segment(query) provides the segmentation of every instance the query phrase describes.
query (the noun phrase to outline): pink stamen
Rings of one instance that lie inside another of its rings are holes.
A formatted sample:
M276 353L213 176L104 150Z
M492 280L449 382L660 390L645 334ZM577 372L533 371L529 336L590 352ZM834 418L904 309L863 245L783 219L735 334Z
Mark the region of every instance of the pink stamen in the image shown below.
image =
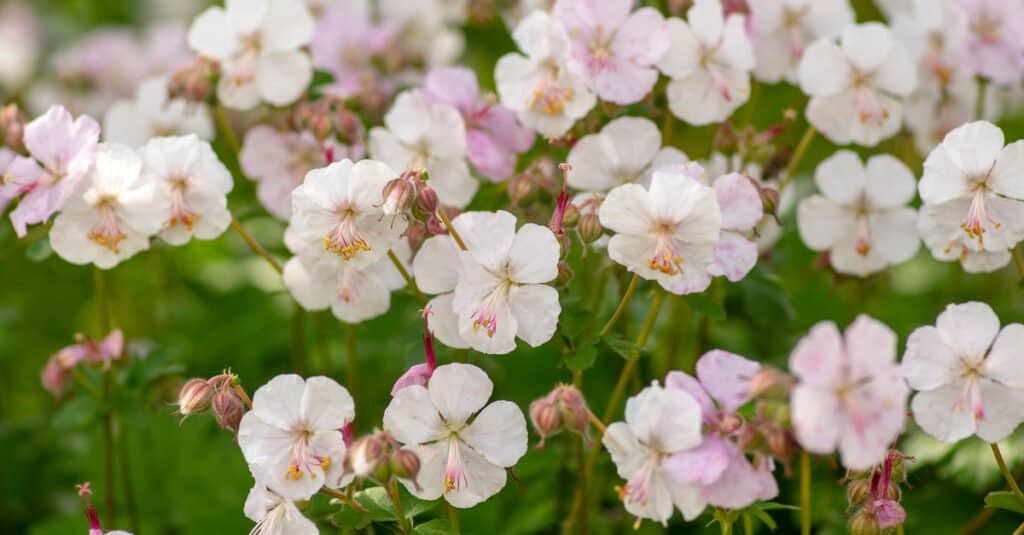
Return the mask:
M868 88L860 88L857 93L857 107L858 117L861 123L879 126L885 122L889 117L889 111L881 104L876 93L872 90Z
M119 228L115 211L114 206L116 199L106 197L101 199L96 207L100 213L99 221L92 228L87 235L89 239L117 254L119 253L119 243L127 237Z
M987 190L985 187L978 187L975 192L966 218L961 227L970 238L977 240L979 245L984 247L984 234L987 232L986 225L991 223L994 228L998 229L1001 225L989 216L985 204L985 197Z
M857 218L857 229L856 250L859 255L863 257L867 257L871 250L870 231L867 215L865 214L859 214Z
M183 225L188 231L192 231L195 223L202 215L190 210L184 198L184 195L188 188L186 178L176 178L171 180L171 217L164 225L169 228L179 225Z
M654 474L658 462L656 457L652 457L646 462L642 466L628 481L625 487L620 490L620 499L626 500L644 505L648 502L649 497L651 480Z
M318 456L313 453L310 448L310 442L312 435L309 431L303 430L293 446L291 461L288 469L285 475L286 479L293 480L300 480L307 474L312 478L317 477L313 471L314 468L319 468L326 472L332 462L330 456Z
M682 267L683 257L679 255L673 243L673 239L668 234L668 230L664 229L657 233L657 239L653 256L648 261L648 267L653 270L669 275L675 275L682 272Z
M452 436L449 440L449 451L444 478L445 488L445 493L461 490L463 487L468 485L468 476L463 465L460 449L457 437Z
M370 252L371 248L360 235L357 228L356 215L349 208L339 212L339 221L333 230L323 238L324 248L336 254L347 261L352 259L361 251Z

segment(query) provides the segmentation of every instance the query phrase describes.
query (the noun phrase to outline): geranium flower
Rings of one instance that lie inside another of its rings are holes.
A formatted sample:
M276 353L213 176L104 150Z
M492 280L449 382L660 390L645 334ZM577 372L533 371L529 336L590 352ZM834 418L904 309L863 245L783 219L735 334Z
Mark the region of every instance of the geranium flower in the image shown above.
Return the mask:
M675 478L666 465L673 454L696 447L701 443L701 408L691 394L679 389L664 388L654 382L626 401L625 422L615 422L608 426L602 441L616 466L618 475L628 482L618 491L627 511L640 519L647 518L665 525L677 506L686 520L694 520L707 506L697 485L682 482Z
M139 148L152 138L157 137L193 134L204 140L212 140L214 136L214 127L206 103L188 102L182 99L168 99L167 90L167 81L165 77L157 77L144 80L139 85L134 99L117 101L108 108L104 118L103 135L105 141L122 143Z
M493 384L484 371L473 365L455 363L436 367L426 387L412 384L397 391L384 413L384 430L417 455L422 463L415 482L403 478L399 479L409 492L420 499L433 500L442 497L457 509L473 507L499 492L506 482L506 468L512 467L527 452L528 438L525 418L520 408L510 401L497 401L487 404L493 390Z
M587 191L605 191L622 184L634 182L648 187L654 171L672 167L680 167L690 159L676 147L662 147L662 138L658 127L650 120L638 117L620 117L609 122L597 133L584 136L571 148L567 161L573 167L568 176L568 185L576 189Z
M805 244L813 250L829 252L829 259L834 269L841 273L864 277L912 258L918 249L919 241L915 226L917 215L915 210L906 205L914 198L915 179L912 173L902 162L891 156L882 154L871 157L865 166L854 152L842 150L837 152L819 165L815 172L815 181L822 193L803 198L798 207L798 229Z
M903 361L905 375L910 387L917 391L911 403L914 419L927 433L944 442L955 442L975 434L987 442L996 443L1009 436L1024 419L1024 369L1021 365L1020 351L1024 344L1024 325L1013 323L1000 329L999 319L987 304L979 302L950 305L939 315L935 326L920 327L910 335Z
M304 3L291 0L226 0L226 9L218 6L211 7L196 17L188 31L188 44L196 53L220 62L221 76L217 90L219 100L227 107L242 110L252 109L262 101L277 106L284 106L295 102L306 89L312 79L313 65L309 54L301 49L312 40L315 21Z
M707 272L715 258L715 252L722 226L722 215L713 189L700 182L702 174L698 167L688 173L655 171L649 189L637 184L627 184L616 187L609 192L599 210L600 224L616 233L607 244L611 259L647 280L655 280L668 291L679 294L703 291L709 282Z
M443 205L464 208L474 197L480 183L470 175L466 159L466 140L465 125L459 112L451 106L431 103L427 99L412 92L406 92L399 95L384 118L384 127L373 128L369 134L369 149L372 157L386 163L396 170L427 170L429 177L429 182Z
M918 232L936 260L959 261L963 269L969 273L986 273L996 271L1008 265L1012 258L1011 250L1000 250L996 251L976 250L977 242L963 234L960 221L949 217L949 207L945 204L922 206L917 226Z
M590 89L601 99L621 105L626 105L638 102L650 92L658 78L658 71L654 66L665 54L669 46L668 30L663 16L654 8L644 7L631 12L634 2L630 0L559 0L554 7L554 15L564 26L570 39L570 67L583 75Z
M94 264L101 269L110 269L122 261L149 247L149 238L159 232L165 221L166 210L163 206L167 201L156 193L156 183L142 175L143 161L130 147L114 144L101 144L97 152L93 170L67 202L54 222L49 234L52 249L63 259L74 264Z
M754 49L744 27L744 17L736 13L725 18L720 0L697 0L687 13L687 22L674 18L669 19L670 48L658 64L659 69L673 79L666 88L669 107L673 114L690 124L703 125L722 121L749 98L750 92L749 72L755 67Z
M957 6L966 13L968 29L967 46L969 66L978 74L1000 84L1015 84L1021 80L1021 72L1024 67L1024 45L1018 37L1024 32L1024 6L1017 2L997 0L956 0Z
M755 229L764 217L763 202L760 197L760 193L750 177L739 173L731 173L716 178L712 184L721 213L721 231L715 250L715 259L707 270L710 276L724 276L733 283L741 280L753 269L758 257L758 244L751 239Z
M258 480L247 496L243 508L245 515L256 523L249 535L318 535L319 531L315 523L304 516L293 501L282 496Z
M412 262L413 272L419 289L426 294L435 296L428 303L426 309L430 311L428 326L431 333L447 346L455 348L465 348L470 346L459 335L459 319L453 306L454 292L457 285L460 261L458 246L449 235L440 235L428 238L424 241ZM452 220L457 229L462 215Z
M338 487L344 474L346 446L341 429L354 419L354 402L347 390L332 379L325 377L313 377L306 379L294 374L278 375L255 391L251 409L242 417L237 436L239 446L256 479L264 481L282 497L291 500L306 500L325 485L334 488Z
M757 60L754 74L760 80L771 84L783 80L796 84L797 79L797 67L807 46L819 38L832 38L838 36L845 27L855 22L855 15L848 0L760 0L749 3L756 48Z
M397 29L394 24L374 22L367 6L362 6L357 2L347 6L345 2L325 6L323 13L318 17L310 48L315 67L331 72L335 81L322 89L324 93L344 98L348 98L358 95L369 86L378 87L386 83L382 73L373 65L373 60L385 55L395 43Z
M820 39L807 48L798 68L798 76L801 89L811 97L806 112L808 121L827 138L837 144L855 143L866 146L872 146L896 133L902 124L903 108L900 99L909 95L917 86L917 70L912 57L903 45L894 39L891 31L881 23L873 22L847 27L842 33L838 45L831 39Z
M559 21L543 11L535 11L519 23L512 35L519 49L526 55L511 52L500 58L495 67L495 80L501 103L518 114L519 120L526 126L549 138L555 138L564 135L574 123L588 113L596 103L596 97L587 86L585 80L568 67L570 44L565 29Z
M808 452L827 455L838 449L843 467L860 472L884 461L889 447L903 430L908 390L899 364L895 362L897 341L896 334L885 325L865 315L859 315L842 336L833 322L819 322L798 344L790 356L789 368L800 380L792 393L790 411L797 440Z
M458 281L455 287L452 305L458 317L458 331L461 338L472 348L487 354L505 354L515 349L517 336L533 348L547 342L554 334L561 309L557 290L546 284L557 278L560 247L553 233L546 227L529 223L516 230L516 218L508 212L468 212L459 216L455 227L468 249L459 253Z

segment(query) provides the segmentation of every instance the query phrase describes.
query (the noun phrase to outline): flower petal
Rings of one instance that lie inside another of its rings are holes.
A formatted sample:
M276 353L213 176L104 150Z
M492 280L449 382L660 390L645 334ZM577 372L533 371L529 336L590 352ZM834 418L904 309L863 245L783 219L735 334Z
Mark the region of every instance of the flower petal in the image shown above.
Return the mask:
M427 388L417 385L411 385L396 392L391 401L384 411L383 426L395 439L406 445L416 445L430 442L442 438L446 431L444 424L431 398Z
M430 397L444 421L450 426L455 426L468 420L471 415L483 408L493 392L493 384L485 372L478 367L468 364L453 363L436 367L428 386Z
M467 428L460 433L460 438L479 453L489 462L501 467L510 467L516 464L528 450L528 437L525 418L521 409L511 401L496 401L484 408Z

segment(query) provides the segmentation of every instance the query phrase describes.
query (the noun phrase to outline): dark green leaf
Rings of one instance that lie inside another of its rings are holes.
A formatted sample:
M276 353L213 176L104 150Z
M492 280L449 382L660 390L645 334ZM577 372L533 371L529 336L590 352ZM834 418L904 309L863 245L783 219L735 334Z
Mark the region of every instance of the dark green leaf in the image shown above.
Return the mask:
M95 421L99 413L99 405L96 399L89 396L81 395L70 400L61 407L53 417L52 424L55 428L64 430L88 427L91 423Z
M413 534L418 535L446 535L455 533L449 521L441 519L435 519L416 526L412 531Z
M394 507L389 498L386 490L382 487L372 487L353 494L353 499L367 510L367 514L373 522L396 521Z
M631 360L637 357L642 352L642 348L632 341L621 336L615 333L607 333L603 339L605 343L611 350L627 360Z
M986 506L994 508L1002 509L1020 514L1024 514L1024 504L1012 491L994 491L986 495L985 502Z
M44 237L29 244L26 249L25 254L28 259L33 262L38 263L43 261L52 255L53 251L50 245L48 238Z

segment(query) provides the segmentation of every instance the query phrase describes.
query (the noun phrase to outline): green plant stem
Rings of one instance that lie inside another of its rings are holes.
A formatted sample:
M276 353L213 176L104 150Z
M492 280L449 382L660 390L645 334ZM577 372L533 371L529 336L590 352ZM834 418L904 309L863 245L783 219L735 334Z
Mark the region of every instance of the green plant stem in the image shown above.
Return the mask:
M1010 472L1005 462L1000 449L997 443L993 443L990 445L994 457L1002 475L1013 492L1021 503L1024 504L1024 495L1014 476Z
M236 218L232 217L231 224L232 229L241 237L253 252L264 259L274 270L280 274L284 271L280 263L269 254L263 246L258 243L255 239L241 224Z
M350 389L354 389L356 384L357 378L357 326L353 324L348 326L346 340L346 380Z
M800 499L801 535L811 535L811 460L810 455L806 452L801 452L800 457Z
M899 524L897 527L897 535L904 535L904 529L903 524Z
M140 531L140 521L136 501L128 451L129 449L127 444L126 431L121 418L118 419L117 439L120 459L121 481L125 502L129 517L129 521L133 535L139 535Z
M410 533L411 529L408 517L406 518L401 502L398 487L397 479L392 478L387 485L388 494L394 506L396 519L398 523L398 528L400 533Z
M102 399L102 393L82 371L76 366L71 368L71 372L72 376L94 399L98 400Z
M741 517L743 518L744 532L745 535L754 535L754 531L753 522L750 515L745 514Z
M631 279L618 305L612 315L601 329L598 335L599 338L603 337L614 325L622 315L626 308L629 300L633 294L639 281L639 275L634 274Z
M443 209L439 208L436 211L437 217L441 220L450 235L462 251L468 250L466 245Z
M979 76L977 79L977 92L978 90L977 99L975 105L974 115L976 120L981 120L984 118L986 101L986 91L988 82L986 78Z
M634 355L623 367L601 421L601 426L606 426L610 421L625 391L626 387L636 368L639 355ZM658 291L654 296L647 316L636 339L636 346L643 347L652 331L665 296L663 292ZM579 516L587 514L585 503L587 498L586 489L577 488L572 507L563 526L562 533L566 535L576 532L573 529ZM583 475L585 480L589 480L596 465L600 451L600 447L594 447L586 459ZM596 425L603 436L604 429Z
M396 255L393 250L388 250L388 256L389 258L407 284L410 289L421 302L426 303L428 300L426 296L420 291L412 277Z
M241 149L238 139L227 118L222 106L216 105L214 108L214 115L216 123L221 135L229 147L237 157Z
M816 131L812 125L808 125L807 129L800 140L789 163L786 168L780 184L778 190L780 194L785 188L788 185L803 159L815 135Z
M1015 247L1012 251L1012 255L1017 269L1020 276L1024 279L1024 255L1022 255L1020 247Z
M445 503L446 515L448 518L452 531L455 535L459 535L461 532L460 521L457 509L446 502Z
M719 520L720 531L721 535L732 535L732 524L733 523Z
M583 435L580 435L576 450L576 461L578 465L578 472L577 489L585 496L587 495L588 479L586 468L584 451L586 439ZM579 515L579 533L583 535L587 535L589 528L589 516L588 511L582 510Z
M102 439L104 490L104 524L112 527L115 518L114 465L114 448L113 415L111 410L112 384L112 370L108 368L102 371L102 381L100 401L102 409ZM112 323L112 318L106 272L94 266L93 275L97 305L96 318L97 331L95 339L100 340L110 332Z
M293 305L293 312L291 322L291 352L292 365L296 373L303 375L307 374L308 370L308 365L306 357L306 312L296 301Z

